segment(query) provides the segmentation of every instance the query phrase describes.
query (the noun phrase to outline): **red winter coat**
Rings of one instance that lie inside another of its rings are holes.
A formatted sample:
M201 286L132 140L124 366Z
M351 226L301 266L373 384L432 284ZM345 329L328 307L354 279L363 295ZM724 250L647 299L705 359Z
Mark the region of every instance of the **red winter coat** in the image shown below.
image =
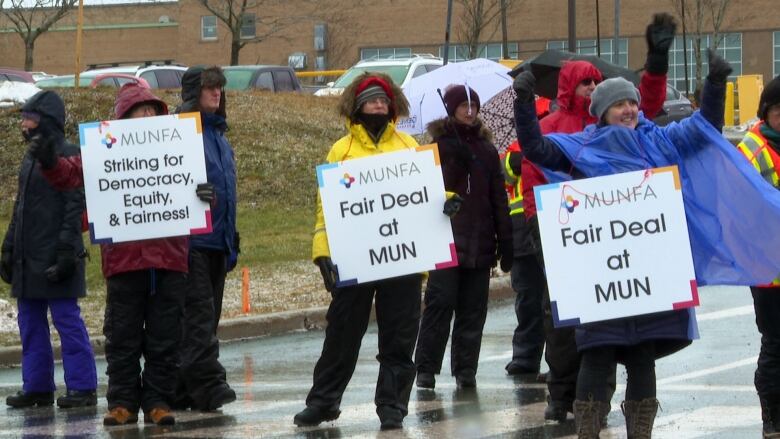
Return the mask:
M561 69L559 75L557 100L559 109L539 121L542 134L559 133L574 133L582 131L587 125L597 122L596 118L589 114L590 98L579 97L575 93L576 88L583 80L591 78L601 81L603 76L596 67L585 61L572 61L566 63ZM642 76L639 88L641 98L640 109L648 119L652 119L662 108L666 93L666 75L649 73L645 71ZM527 159L523 159L522 166L524 209L525 214L528 219L536 215L536 207L533 187L548 183L541 171Z
M161 269L182 272L188 272L188 266L189 236L163 238L108 244L101 244L102 274L107 278L120 273L139 270L154 269ZM82 161L80 156L60 157L55 167L48 170L42 170L43 175L54 188L61 190L83 187ZM117 116L121 118L129 109L142 102L153 102L160 105L161 114L167 114L167 106L148 90L140 87L124 87L119 93L115 107Z

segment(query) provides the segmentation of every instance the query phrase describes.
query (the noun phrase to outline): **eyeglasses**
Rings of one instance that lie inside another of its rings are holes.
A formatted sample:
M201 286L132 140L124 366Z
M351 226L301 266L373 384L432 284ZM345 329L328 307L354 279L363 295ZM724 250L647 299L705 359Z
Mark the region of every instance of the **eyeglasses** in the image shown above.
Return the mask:
M580 83L580 85L587 86L588 86L591 84L598 85L600 81L597 80L593 78L585 78L587 79L583 79Z

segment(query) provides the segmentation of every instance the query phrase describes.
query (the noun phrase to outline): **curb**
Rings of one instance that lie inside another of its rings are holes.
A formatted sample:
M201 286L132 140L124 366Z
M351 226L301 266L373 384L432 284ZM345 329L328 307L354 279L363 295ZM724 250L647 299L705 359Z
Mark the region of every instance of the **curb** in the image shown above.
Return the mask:
M328 307L317 307L307 309L279 312L260 315L227 319L221 321L218 330L218 337L221 342L225 342L287 333L297 331L320 330L326 326L326 315ZM489 294L489 301L498 301L513 298L515 293L511 288L510 280L508 275L502 275L498 277L491 278ZM19 345L6 347L0 347L0 367L10 367L21 364L22 347ZM95 356L104 354L105 340L103 336L90 338ZM55 359L60 362L60 346L53 346ZM370 320L374 320L373 312Z

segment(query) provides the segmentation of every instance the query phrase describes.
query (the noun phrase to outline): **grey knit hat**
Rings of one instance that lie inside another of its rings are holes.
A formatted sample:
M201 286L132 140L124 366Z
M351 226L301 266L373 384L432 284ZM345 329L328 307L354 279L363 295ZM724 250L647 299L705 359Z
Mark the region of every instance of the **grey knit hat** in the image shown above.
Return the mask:
M598 84L590 96L591 102L589 109L590 114L601 120L602 116L614 103L628 99L640 103L640 95L638 89L629 81L621 77L616 77L607 79Z
M388 101L390 100L383 88L377 85L373 85L368 87L356 96L355 112L359 111L363 104L372 99L379 97L385 97Z

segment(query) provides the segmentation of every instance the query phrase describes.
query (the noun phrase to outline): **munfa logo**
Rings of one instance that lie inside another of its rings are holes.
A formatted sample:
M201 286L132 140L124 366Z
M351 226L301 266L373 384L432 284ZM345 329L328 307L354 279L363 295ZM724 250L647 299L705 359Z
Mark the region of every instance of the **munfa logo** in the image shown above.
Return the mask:
M342 179L339 180L339 183L344 185L348 190L355 181L355 178L351 176L347 173L345 172Z
M579 201L575 199L570 195L567 195L564 200L561 204L561 207L565 208L569 213L572 213L579 204Z
M117 138L113 137L110 132L106 132L106 133L104 137L101 141L101 143L105 145L108 149L111 149L113 145L117 142Z

